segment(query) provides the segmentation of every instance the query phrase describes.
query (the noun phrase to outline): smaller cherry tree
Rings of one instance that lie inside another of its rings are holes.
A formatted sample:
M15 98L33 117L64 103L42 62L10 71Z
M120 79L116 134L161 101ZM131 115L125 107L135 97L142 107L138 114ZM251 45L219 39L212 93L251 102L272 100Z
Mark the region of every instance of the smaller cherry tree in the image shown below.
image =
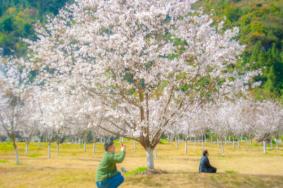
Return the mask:
M208 118L207 123L208 121L209 129L212 130L217 135L220 140L220 149L222 154L224 154L224 140L226 140L227 136L233 134L235 118L235 114L234 103L230 101L224 100L220 100L215 103L209 105L208 108L206 117Z
M0 125L3 129L5 133L10 139L12 141L15 152L16 158L16 164L19 164L19 158L18 147L16 142L16 138L21 132L26 131L31 127L29 123L30 119L30 115L26 108L29 104L30 93L32 89L28 87L29 78L29 74L24 68L26 62L22 59L13 58L9 57L10 58L0 58L0 120Z
M48 158L52 157L51 156L51 143L56 140L57 148L57 154L59 154L60 145L64 140L65 136L70 132L69 122L72 117L72 108L68 108L68 105L70 105L70 98L68 98L68 95L64 94L62 90L58 90L59 86L54 89L51 85L49 85L41 89L38 100L39 100L41 114L40 119L41 129L41 133L46 139L48 143Z
M255 112L256 120L255 118L255 123L256 125L254 131L256 139L263 142L263 152L266 153L266 142L268 141L272 142L272 137L276 135L277 131L280 129L282 116L282 107L278 104L274 102L270 101L264 101L259 103L259 102L255 104L255 108L250 109Z
M37 100L36 99L38 90L33 87L33 88L29 93L29 94L26 99L26 103L23 110L23 112L24 110L27 114L21 118L23 118L23 124L25 124L21 126L20 131L21 136L24 138L26 146L25 149L26 154L28 154L29 150L29 145L31 141L32 137L39 133L40 115L40 107Z

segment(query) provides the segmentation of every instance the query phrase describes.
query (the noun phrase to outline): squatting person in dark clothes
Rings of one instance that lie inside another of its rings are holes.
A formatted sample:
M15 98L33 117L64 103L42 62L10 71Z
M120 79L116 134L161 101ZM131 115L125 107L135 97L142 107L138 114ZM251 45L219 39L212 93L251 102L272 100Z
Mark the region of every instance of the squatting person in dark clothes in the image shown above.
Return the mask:
M216 173L217 169L215 167L211 166L211 165L208 158L208 152L209 151L205 150L203 151L203 155L200 161L199 170L200 173Z

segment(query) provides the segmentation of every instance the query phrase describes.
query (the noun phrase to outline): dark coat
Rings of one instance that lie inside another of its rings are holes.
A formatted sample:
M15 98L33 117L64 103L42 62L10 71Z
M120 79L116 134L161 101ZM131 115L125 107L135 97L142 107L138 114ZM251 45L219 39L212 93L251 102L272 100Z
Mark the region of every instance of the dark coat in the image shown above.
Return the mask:
M216 173L217 169L215 167L211 166L209 160L207 156L202 156L201 161L200 159L199 172L208 173Z

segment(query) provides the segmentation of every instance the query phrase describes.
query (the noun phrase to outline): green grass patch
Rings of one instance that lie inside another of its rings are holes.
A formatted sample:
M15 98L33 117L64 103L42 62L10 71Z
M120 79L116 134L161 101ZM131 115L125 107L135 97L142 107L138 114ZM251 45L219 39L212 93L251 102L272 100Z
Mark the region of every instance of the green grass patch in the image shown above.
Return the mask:
M225 173L231 175L236 175L238 173L236 171L230 170L226 170Z
M3 152L9 152L13 151L13 147L11 142L4 142L0 143L0 151Z
M168 144L170 142L166 139L160 139L160 142L158 143L163 144Z
M131 171L126 172L125 175L126 176L133 176L138 175L145 174L147 170L147 167L139 167Z
M33 158L37 158L43 155L36 153L31 153L33 154L28 154L28 157Z
M0 160L0 163L8 163L8 160Z

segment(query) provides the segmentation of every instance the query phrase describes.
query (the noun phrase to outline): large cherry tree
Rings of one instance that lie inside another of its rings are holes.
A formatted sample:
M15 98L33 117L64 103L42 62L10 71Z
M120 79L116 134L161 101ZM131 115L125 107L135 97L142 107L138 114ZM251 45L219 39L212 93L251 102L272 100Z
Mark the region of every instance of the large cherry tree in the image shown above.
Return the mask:
M85 94L90 98L99 99L92 117L99 122L98 127L112 134L131 138L139 142L146 149L148 169L154 169L153 151L167 127L172 126L195 106L201 105L211 98L237 91L243 91L245 79L233 71L229 71L244 49L235 39L238 33L238 29L225 30L220 26L214 26L212 19L201 12L192 10L191 6L196 0L159 0L155 1L145 0L141 1L125 0L75 0L75 2L61 10L58 16L49 20L45 26L37 28L39 41L31 42L30 50L31 68L38 72L38 79L40 83L69 81L64 85L78 95Z

